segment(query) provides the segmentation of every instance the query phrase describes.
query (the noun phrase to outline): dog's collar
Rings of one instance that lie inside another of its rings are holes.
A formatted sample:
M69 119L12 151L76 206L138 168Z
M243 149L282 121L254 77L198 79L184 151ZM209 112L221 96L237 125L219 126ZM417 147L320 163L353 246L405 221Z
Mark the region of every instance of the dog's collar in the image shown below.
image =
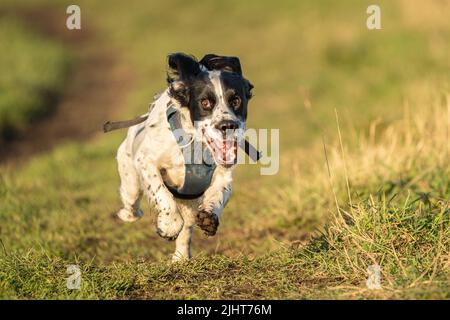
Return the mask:
M167 119L171 130L183 154L185 165L185 173L184 184L178 188L174 188L164 181L167 188L176 198L189 199L194 199L202 196L211 183L216 166L210 150L203 142L198 140L192 135L188 133L182 128L180 111L173 105L169 105L166 112Z

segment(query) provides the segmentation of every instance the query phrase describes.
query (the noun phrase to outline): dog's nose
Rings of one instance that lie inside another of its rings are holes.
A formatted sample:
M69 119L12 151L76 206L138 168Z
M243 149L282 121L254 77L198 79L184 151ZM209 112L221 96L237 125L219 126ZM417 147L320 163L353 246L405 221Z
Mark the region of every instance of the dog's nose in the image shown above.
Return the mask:
M238 124L235 121L231 120L223 120L216 125L216 128L221 131L224 135L227 131L228 130L235 130L238 128Z

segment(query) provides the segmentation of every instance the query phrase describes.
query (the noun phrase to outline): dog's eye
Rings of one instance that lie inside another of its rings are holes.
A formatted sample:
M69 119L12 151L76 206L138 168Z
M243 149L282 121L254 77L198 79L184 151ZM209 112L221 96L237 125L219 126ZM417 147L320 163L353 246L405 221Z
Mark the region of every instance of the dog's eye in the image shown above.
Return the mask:
M213 108L213 102L211 100L207 99L202 99L200 102L203 109L208 110L209 110Z
M237 96L233 96L235 97L232 97L229 103L230 103L230 106L236 109L239 108L239 107L241 103L241 99Z

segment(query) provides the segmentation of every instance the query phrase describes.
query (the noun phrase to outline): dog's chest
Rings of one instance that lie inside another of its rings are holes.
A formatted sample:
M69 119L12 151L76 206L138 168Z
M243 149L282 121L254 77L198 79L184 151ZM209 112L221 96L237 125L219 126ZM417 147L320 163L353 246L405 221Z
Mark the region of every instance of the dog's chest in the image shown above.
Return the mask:
M167 120L169 124L169 128L177 144L176 150L170 153L171 159L167 159L168 163L177 164L175 167L166 167L161 173L163 180L170 191L176 198L192 199L200 197L211 184L212 178L216 167L212 155L204 143L193 135L183 129L183 114L175 108L169 107L167 111Z

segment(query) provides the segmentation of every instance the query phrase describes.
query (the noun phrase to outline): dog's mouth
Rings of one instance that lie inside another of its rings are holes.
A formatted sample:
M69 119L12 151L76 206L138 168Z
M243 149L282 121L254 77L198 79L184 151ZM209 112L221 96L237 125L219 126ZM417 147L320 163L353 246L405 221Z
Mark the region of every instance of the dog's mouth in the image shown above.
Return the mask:
M233 135L234 136L226 137L214 138L209 135L204 131L204 135L206 139L207 143L211 150L215 160L217 164L221 165L228 168L236 164L237 160L237 137Z

